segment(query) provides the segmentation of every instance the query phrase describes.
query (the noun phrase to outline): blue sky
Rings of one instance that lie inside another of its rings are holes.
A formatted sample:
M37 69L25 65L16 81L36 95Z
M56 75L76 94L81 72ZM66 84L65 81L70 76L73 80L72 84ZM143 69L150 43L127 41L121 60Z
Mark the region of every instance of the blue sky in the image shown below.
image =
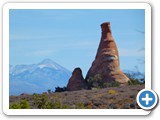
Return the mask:
M142 9L124 9L124 10L114 9L106 10L102 9L96 10L97 9L89 10L73 10L75 9L69 10L33 10L16 10L10 10L10 49L10 65L27 64L31 64L40 62L44 59L49 58L71 71L76 67L81 67L81 68L85 76L92 63L95 57L100 40L101 35L101 31L100 24L109 21L111 24L112 34L118 47L120 58L120 66L122 70L135 70L138 68L139 72L144 72L145 46L145 11Z

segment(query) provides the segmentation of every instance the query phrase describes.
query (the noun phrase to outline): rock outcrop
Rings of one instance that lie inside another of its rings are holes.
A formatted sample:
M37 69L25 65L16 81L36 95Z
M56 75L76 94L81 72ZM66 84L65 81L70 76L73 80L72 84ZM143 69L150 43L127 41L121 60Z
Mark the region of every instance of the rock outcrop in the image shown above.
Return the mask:
M78 90L87 89L87 85L85 80L84 79L82 75L82 72L80 68L75 68L73 72L72 73L71 79L70 77L68 84L67 85L67 91L73 91Z
M122 84L128 83L129 79L120 69L120 64L118 50L115 42L112 36L112 34L110 26L110 22L106 22L101 24L102 34L101 39L98 50L97 49L97 54L94 61L93 61L92 65L89 70L86 77L86 80L91 77L93 77L98 74L99 75L100 75L103 81L107 83L112 83L110 82L116 81Z

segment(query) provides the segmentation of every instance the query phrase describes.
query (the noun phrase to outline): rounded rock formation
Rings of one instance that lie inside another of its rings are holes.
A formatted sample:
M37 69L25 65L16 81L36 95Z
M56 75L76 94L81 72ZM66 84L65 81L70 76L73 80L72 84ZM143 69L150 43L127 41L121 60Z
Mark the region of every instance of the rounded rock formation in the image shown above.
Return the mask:
M73 72L72 73L71 79L70 77L68 84L67 85L67 91L73 91L78 90L87 89L87 85L85 80L84 79L82 75L82 72L80 68L75 68Z

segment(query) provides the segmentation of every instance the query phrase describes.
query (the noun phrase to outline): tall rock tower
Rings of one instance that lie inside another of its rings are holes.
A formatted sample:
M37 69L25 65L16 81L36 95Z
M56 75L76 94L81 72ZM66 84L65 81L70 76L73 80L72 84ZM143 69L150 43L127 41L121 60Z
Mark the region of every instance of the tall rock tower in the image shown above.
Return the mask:
M110 26L110 22L104 22L106 23L102 23L101 26L102 32L101 39L98 50L97 49L97 54L94 61L93 61L92 65L89 70L86 77L86 80L91 77L93 77L98 74L99 74L104 82L109 83L113 83L111 82L116 81L122 84L128 83L129 79L120 69L120 64L118 50L115 42L112 36L111 28Z

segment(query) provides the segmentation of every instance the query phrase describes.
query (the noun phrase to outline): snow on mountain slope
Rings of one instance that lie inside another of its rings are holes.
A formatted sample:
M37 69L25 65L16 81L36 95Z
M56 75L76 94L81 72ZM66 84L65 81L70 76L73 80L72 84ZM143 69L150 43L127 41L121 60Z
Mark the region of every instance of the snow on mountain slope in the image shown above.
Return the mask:
M9 93L10 91L10 95L18 95L22 93L29 93L29 94L46 92L49 88L50 89L54 91L55 87L59 86L61 87L66 86L71 75L71 72L65 68L61 66L55 62L49 59L46 59L41 62L37 64L27 65L18 65L14 66L10 65L10 85L9 83L10 88Z

